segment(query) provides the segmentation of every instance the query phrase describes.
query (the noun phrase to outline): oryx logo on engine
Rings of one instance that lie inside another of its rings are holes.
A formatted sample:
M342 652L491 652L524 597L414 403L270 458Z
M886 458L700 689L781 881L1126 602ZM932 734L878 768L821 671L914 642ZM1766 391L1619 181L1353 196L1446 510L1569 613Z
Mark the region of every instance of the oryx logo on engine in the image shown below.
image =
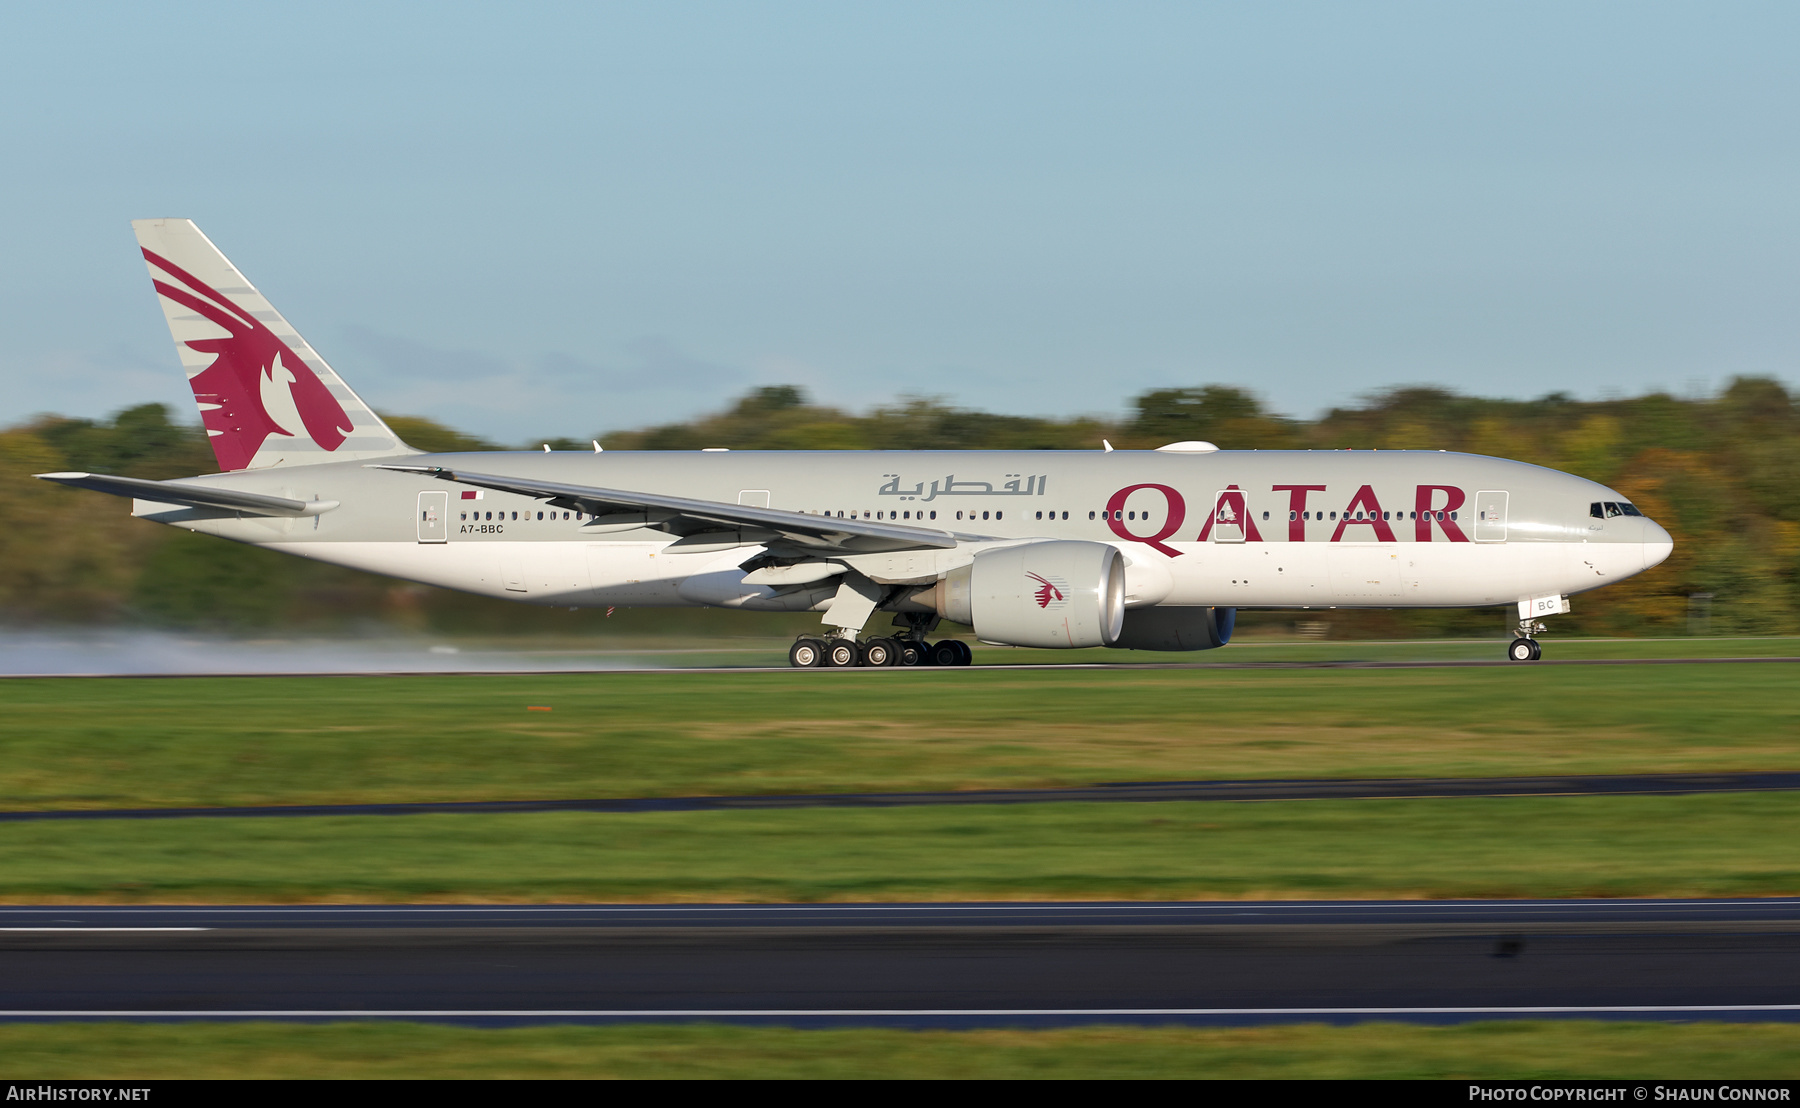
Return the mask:
M1038 606L1045 609L1065 606L1067 602L1066 591L1066 581L1050 579L1035 573L1027 573L1028 577L1040 585L1035 592L1034 597Z

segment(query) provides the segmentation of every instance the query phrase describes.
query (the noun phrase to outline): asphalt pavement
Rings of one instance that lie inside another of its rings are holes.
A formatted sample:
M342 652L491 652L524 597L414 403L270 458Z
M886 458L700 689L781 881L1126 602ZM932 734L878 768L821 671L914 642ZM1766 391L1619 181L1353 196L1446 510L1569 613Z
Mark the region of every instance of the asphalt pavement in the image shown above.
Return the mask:
M409 1018L486 1024L707 1019L802 1026L1038 1026L1101 1022L1226 1024L1383 1019L1436 1022L1499 1018L1800 1019L1800 899L1763 900L1119 903L1087 904L695 905L93 907L0 907L0 1019Z
M389 816L428 814L495 814L560 811L625 813L814 808L865 808L1082 802L1267 801L1622 795L1673 795L1712 792L1792 791L1800 788L1800 772L1748 772L1433 778L1388 778L1264 779L1110 783L1076 787L937 791L426 802L388 802L331 804L111 809L97 808L0 811L0 822L63 820Z

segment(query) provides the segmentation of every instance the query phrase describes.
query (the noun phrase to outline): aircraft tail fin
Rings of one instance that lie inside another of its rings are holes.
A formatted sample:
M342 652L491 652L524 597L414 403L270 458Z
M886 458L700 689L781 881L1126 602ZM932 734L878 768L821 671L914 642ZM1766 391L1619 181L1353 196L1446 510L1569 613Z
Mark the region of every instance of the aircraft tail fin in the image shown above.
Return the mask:
M416 454L395 435L189 219L133 220L133 227L221 470L231 471Z

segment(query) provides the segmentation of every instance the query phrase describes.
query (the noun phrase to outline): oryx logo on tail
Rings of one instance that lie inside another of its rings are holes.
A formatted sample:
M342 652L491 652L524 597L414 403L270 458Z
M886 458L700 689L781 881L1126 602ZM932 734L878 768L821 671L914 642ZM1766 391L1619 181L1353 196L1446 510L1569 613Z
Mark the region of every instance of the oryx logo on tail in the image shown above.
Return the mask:
M305 361L258 319L222 293L150 249L142 249L146 261L169 278L153 280L157 293L227 331L224 337L185 339L185 345L194 351L215 356L210 366L190 378L190 385L201 408L203 422L223 470L246 469L270 435L296 437L304 432L320 449L330 452L341 446L353 429L351 418Z

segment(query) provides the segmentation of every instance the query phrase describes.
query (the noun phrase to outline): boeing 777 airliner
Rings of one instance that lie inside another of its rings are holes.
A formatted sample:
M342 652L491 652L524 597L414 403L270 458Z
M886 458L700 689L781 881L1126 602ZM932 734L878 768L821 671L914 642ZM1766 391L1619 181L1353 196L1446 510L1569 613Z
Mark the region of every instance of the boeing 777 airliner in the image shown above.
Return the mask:
M424 454L405 445L190 220L153 219L133 227L222 472L180 480L152 481L85 473L40 474L44 479L133 499L133 515L170 526L431 585L548 606L692 606L821 613L820 631L797 639L788 655L793 666L968 665L971 653L960 639L929 640L943 619L970 626L981 641L1022 646L1193 651L1226 645L1239 608L1288 609L1515 606L1520 620L1507 657L1536 660L1543 617L1570 611L1570 596L1643 572L1671 554L1671 536L1616 491L1578 477L1518 461L1439 451L1236 451L1188 441L1151 451L531 452Z

